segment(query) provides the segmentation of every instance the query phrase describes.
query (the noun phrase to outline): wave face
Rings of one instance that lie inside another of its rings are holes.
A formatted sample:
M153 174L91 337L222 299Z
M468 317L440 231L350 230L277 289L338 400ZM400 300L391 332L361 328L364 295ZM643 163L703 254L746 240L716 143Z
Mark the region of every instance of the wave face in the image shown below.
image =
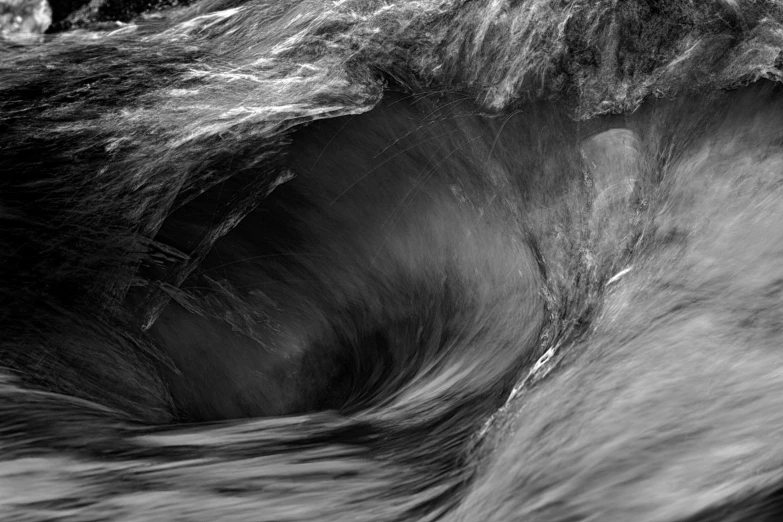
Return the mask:
M662 9L544 2L289 3L200 3L110 32L66 33L30 43L0 43L0 448L0 520L101 519L267 520L634 521L778 520L783 513L783 419L777 399L783 390L783 262L783 110L776 49L778 10L772 3L715 2ZM634 28L650 18L669 31L638 36L658 51L643 54Z

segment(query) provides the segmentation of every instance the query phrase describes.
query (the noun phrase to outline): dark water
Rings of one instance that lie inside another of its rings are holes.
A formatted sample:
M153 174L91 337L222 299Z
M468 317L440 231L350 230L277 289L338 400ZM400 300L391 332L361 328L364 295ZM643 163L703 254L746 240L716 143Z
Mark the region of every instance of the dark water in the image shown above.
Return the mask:
M18 392L23 407L9 406L3 439L15 451L0 476L11 520L70 510L76 519L182 517L189 520L586 520L685 520L700 513L704 520L775 520L782 469L783 317L783 115L778 88L762 85L703 97L651 101L636 113L576 123L556 104L525 105L502 114L484 115L463 97L388 92L380 106L363 115L319 121L293 131L283 160L293 177L276 187L252 212L218 242L153 325L148 341L171 359L153 364L148 373L160 378L171 397L170 420L152 427L75 400ZM241 198L245 181L258 173L244 167L235 178L213 187L169 216L155 239L183 252L192 251L227 203ZM544 353L549 363L529 374Z

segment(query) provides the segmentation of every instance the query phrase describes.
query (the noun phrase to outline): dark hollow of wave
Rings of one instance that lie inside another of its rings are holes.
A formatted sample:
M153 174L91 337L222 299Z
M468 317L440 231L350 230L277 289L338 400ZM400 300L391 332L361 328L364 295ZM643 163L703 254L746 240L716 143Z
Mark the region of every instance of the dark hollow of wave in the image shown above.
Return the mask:
M534 190L554 195L566 184L548 168L545 172L520 164L554 157L568 173L579 160L575 154L520 154L517 144L535 129L520 114L507 118L480 115L464 98L433 99L390 92L380 106L366 114L316 122L295 131L285 157L292 177L275 188L254 211L217 242L199 268L181 287L185 293L215 300L221 288L241 297L253 314L249 324L216 306L221 319L189 313L187 301L171 301L151 330L152 337L174 361L174 368L162 368L181 420L195 421L337 410L344 413L398 406L409 408L456 398L487 401L487 412L498 405L522 370L539 355L546 314L541 291L544 275L531 229L526 225L517 199ZM169 215L156 239L184 253L193 250L222 207L239 198L253 171L219 184ZM562 148L562 140L577 140L562 133L568 118L549 107L533 108L529 112L559 135L545 147ZM510 175L511 169L538 174Z

